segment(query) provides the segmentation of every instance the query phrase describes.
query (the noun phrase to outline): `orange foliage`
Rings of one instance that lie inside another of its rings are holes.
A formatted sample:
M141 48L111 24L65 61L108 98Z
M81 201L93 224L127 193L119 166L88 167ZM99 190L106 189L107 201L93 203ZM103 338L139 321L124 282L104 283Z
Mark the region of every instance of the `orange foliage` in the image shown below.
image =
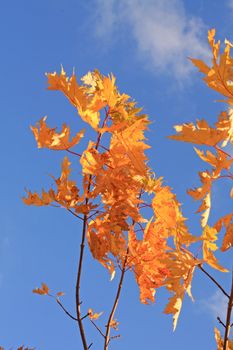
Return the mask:
M192 299L191 288L192 279L196 266L206 263L222 272L228 271L219 264L214 254L218 247L218 234L224 226L226 230L221 249L225 251L233 246L233 232L232 213L218 219L214 227L208 225L211 206L211 191L213 183L224 175L233 178L230 172L233 159L223 148L229 143L233 144L233 110L223 111L214 126L210 126L205 120L198 120L196 124L191 123L175 126L177 134L169 137L176 140L212 147L212 151L195 149L196 153L211 169L199 173L201 186L187 192L196 200L202 200L198 210L201 214L201 226L203 230L201 237L196 237L189 232L179 203L170 188L164 185L161 178L156 178L149 167L145 152L149 147L145 141L145 133L149 123L148 118L128 95L119 93L114 76L102 76L97 70L84 76L79 84L74 74L69 78L62 67L61 73L47 73L49 89L61 91L76 108L80 117L96 131L97 141L91 141L81 155L80 162L82 169L83 191L82 196L74 181L69 180L71 162L65 156L62 166L62 172L59 178L55 179L57 190L51 188L48 192L42 191L42 195L28 191L28 195L23 201L29 205L55 205L68 209L75 214L83 214L87 227L87 240L92 256L108 269L113 279L116 265L122 267L127 255L127 267L133 272L140 291L140 299L142 303L154 302L155 290L164 286L172 294L164 313L173 314L173 323L175 329L181 308L183 299L186 292ZM214 41L215 30L211 30L208 36L213 55L212 67L208 67L203 61L191 59L205 76L204 80L208 86L227 97L228 104L233 106L233 77L232 72L233 60L230 56L230 44L227 40L223 55L219 53L219 44ZM60 134L47 127L45 117L32 130L39 148L46 147L52 150L66 150L77 145L84 135L84 130L79 131L69 142L70 128L64 124ZM194 257L190 245L198 241L203 245L203 258ZM50 289L43 283L42 288L34 289L35 294L48 294ZM148 221L142 210L146 205L152 212L152 218ZM100 316L89 309L89 317L93 320ZM221 342L216 330L217 343ZM111 328L118 325L112 321Z

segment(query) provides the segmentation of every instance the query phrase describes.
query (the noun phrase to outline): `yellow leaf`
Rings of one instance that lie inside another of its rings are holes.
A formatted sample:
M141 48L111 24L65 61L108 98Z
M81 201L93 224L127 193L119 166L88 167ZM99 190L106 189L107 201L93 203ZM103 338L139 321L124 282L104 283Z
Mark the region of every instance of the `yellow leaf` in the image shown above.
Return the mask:
M60 76L56 72L52 73L47 73L49 87L47 88L50 90L59 90L64 93L64 94L69 100L77 109L80 116L83 120L91 125L94 129L98 127L100 119L99 111L91 108L92 97L88 93L88 88L78 85L74 72L70 79L67 77L65 72L62 67Z
M104 313L102 312L98 313L94 313L92 309L90 308L89 307L88 314L89 318L92 320L96 320Z
M119 322L115 321L117 320L112 319L110 323L110 327L116 330L118 330Z
M210 193L207 193L206 197L203 200L201 205L197 211L198 212L204 211L201 216L201 226L204 228L207 224L210 212L211 204L211 198Z
M178 135L173 135L168 138L172 139L180 141L189 142L196 144L211 146L214 146L225 139L228 135L228 130L230 129L224 129L214 128L210 127L208 123L203 119L204 120L197 120L196 126L192 123L180 125L177 125L174 127Z
M226 228L226 232L224 237L223 240L221 248L221 252L222 250L223 252L231 248L232 246L233 248L233 223L230 223Z
M217 239L217 232L216 228L206 225L203 231L202 237L203 241L203 257L204 261L208 263L210 266L222 272L228 272L228 270L222 267L218 262L217 258L214 256L213 251L217 251L218 247L215 242Z

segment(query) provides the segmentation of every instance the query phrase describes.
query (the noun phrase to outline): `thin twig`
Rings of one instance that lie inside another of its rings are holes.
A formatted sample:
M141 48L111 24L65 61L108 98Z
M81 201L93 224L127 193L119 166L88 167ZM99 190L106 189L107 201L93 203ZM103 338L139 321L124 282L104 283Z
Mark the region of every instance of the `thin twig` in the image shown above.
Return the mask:
M80 253L78 266L78 270L76 284L76 310L79 328L82 341L84 350L88 350L89 347L88 347L85 334L84 329L82 322L81 310L80 305L81 305L80 300L80 288L81 274L82 270L83 258L85 244L85 240L87 221L87 216L85 213L83 220L83 225L81 242L80 247Z
M81 154L75 152L68 149L66 149L67 152L75 155L81 157Z
M215 278L210 275L200 264L198 265L197 265L200 270L204 272L202 273L205 273L212 281L222 292L228 299L230 298L229 294L225 291L221 285L217 282Z
M232 272L232 279L231 288L230 299L229 297L227 312L225 326L226 326L225 329L224 339L223 350L227 350L228 341L230 332L231 325L230 323L231 319L231 315L233 304L233 270Z
M101 335L102 336L105 338L105 335L101 330L95 323L94 321L90 319L91 322Z
M128 257L129 249L127 249L125 258L123 263L121 275L119 282L117 291L114 303L106 326L105 341L104 346L104 350L108 350L108 346L111 338L110 337L110 333L111 323L114 317L115 312L117 308L122 287L124 277L126 270L127 261Z
M80 216L74 213L71 209L67 208L68 211L73 215L83 221L84 219Z
M81 319L82 320L89 316L90 313L88 311L88 313L84 315Z
M58 304L67 315L72 319L76 321L78 321L77 318L76 318L66 310L66 309L62 304L59 299L56 298L56 301Z
M218 315L217 319L220 324L225 328L226 328L226 326L222 321Z

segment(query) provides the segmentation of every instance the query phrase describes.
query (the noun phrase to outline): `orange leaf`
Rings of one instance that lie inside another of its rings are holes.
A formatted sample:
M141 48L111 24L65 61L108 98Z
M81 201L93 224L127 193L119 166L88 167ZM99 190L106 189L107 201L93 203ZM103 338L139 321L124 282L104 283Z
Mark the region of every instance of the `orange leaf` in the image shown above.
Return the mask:
M41 295L48 295L49 293L49 287L44 283L43 282L41 288L37 288L33 290L33 293Z
M38 148L47 148L53 150L66 150L78 144L83 137L84 135L84 129L83 129L79 132L69 141L70 135L70 128L65 125L67 124L63 124L62 130L61 133L56 133L55 128L51 129L46 125L46 121L47 117L45 117L39 121L35 127L31 127L31 129L37 142L38 146Z
M98 313L94 313L92 309L90 307L88 310L88 315L91 320L96 320L104 313L102 312Z

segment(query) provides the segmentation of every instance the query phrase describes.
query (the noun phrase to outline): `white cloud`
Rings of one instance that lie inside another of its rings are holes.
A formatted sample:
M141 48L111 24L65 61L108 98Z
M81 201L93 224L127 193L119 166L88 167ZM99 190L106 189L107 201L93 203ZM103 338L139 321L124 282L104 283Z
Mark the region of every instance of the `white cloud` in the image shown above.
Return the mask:
M216 291L216 293L208 299L206 300L201 301L201 303L206 310L211 313L212 317L216 320L218 316L224 323L225 321L227 310L227 306L228 300L224 294L219 291Z
M228 0L228 5L231 10L233 10L233 0Z
M96 22L96 35L107 38L111 37L115 38L117 33L123 35L132 35L136 43L139 55L149 67L157 71L155 73L166 71L173 74L179 79L187 77L192 70L192 65L187 58L189 56L204 59L208 59L209 55L209 51L206 38L207 34L207 30L201 18L189 15L185 10L182 0L126 0L122 2L115 0L96 0L96 7L97 11Z

